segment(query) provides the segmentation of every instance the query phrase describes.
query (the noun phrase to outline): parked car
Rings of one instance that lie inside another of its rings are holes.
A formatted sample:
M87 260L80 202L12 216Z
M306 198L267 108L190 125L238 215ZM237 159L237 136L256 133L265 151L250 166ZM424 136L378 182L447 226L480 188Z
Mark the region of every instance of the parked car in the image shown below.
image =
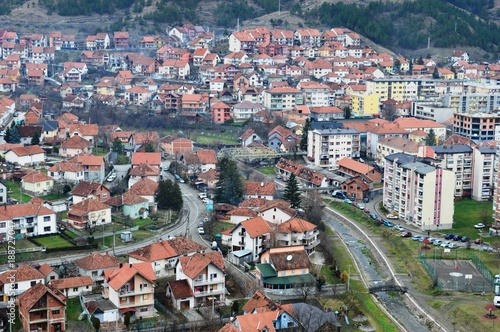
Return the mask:
M416 235L414 236L413 236L410 238L414 241L419 241L420 240L420 236Z
M288 178L284 176L283 176L281 180L284 182L287 182L288 180Z
M390 221L386 220L385 221L384 219L383 224L388 227L393 227L393 225Z
M347 195L345 195L345 193L339 190L337 190L332 193L332 195L333 197L341 199L347 199Z
M482 223L477 223L479 224L475 224L474 227L474 228L479 229L481 229L485 227L486 226Z
M205 234L204 229L203 227L198 227L198 232L200 235L204 235Z
M366 208L364 208L364 212L368 214L370 214L370 209Z
M451 242L447 241L443 242L442 242L440 246L446 248L450 245Z
M454 243L450 243L448 246L448 248L453 249L457 249L458 247L458 245Z
M385 216L389 219L398 219L398 214L394 212L392 212L386 215L388 216Z
M208 217L204 217L203 219L203 223L205 223L209 222L209 218Z
M423 242L426 238L427 239L429 238L426 236L420 236L419 242Z
M454 241L460 241L462 238L462 236L457 234L457 236L456 234L453 238Z
M402 232L404 231L404 229L401 225L397 224L399 225L394 226L394 229L399 231Z
M373 218L371 219L375 220L377 219L377 215L373 213L371 213L369 214L370 218Z
M370 202L369 201L369 199L370 198L367 197L363 198L363 202L366 203Z
M484 246L483 245L482 250L488 252L492 252L493 250L493 248L489 246Z
M448 233L450 234L446 234L444 237L444 239L448 240L452 240L454 238L454 234Z
M483 242L483 240L481 239L475 239L474 242L476 244L482 244Z
M351 200L346 198L345 200L344 198L344 203L351 204L353 203Z
M440 240L435 240L433 243L434 246L440 246L443 242Z
M357 207L362 210L366 209L365 208L365 206L361 204L358 204Z
M399 235L402 237L407 238L412 237L412 233L410 232L403 232Z
M280 174L276 174L275 178L278 179L282 179L282 175Z
M352 201L351 205L357 207L358 205L358 203L357 203L353 201Z
M470 238L466 236L465 236L461 238L461 242L465 242L463 243L470 241Z

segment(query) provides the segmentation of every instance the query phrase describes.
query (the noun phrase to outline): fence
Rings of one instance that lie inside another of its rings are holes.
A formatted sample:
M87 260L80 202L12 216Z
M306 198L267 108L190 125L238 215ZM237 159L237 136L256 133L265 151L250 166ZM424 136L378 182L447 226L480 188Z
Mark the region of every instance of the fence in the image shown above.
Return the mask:
M481 292L485 291L489 292L494 290L494 276L479 258L471 252L457 251L453 253L445 253L442 251L435 250L434 252L425 252L419 251L418 256L420 261L433 280L436 280L437 287L442 291L458 291ZM435 264L429 264L428 259L437 260L466 260L473 264L483 278L480 279L476 278L472 279L448 278L439 278Z
M46 251L46 247L44 246L40 246L38 247L28 248L20 249L16 249L15 252L16 254L32 252L44 252ZM0 256L8 255L8 251L0 251Z

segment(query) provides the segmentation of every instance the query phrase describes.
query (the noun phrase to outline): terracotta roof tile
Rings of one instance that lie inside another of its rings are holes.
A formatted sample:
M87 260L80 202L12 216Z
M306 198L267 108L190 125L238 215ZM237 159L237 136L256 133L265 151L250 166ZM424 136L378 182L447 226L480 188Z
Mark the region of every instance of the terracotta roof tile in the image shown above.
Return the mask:
M142 178L142 179L132 185L132 186L129 190L129 192L134 193L141 196L151 196L155 195L159 185L158 183L148 178Z
M49 176L39 171L35 170L28 172L24 177L23 175L22 180L23 182L32 183L36 183L46 181L53 181L53 179Z
M296 211L290 207L290 203L282 200L274 200L270 201L267 201L267 204L259 209L259 213L261 213L270 209L278 208L280 209L291 217L293 217L296 215Z
M313 224L305 220L298 218L293 218L281 223L278 227L278 231L282 233L293 233L291 232L301 233L305 232L310 231L317 228L316 225Z
M252 217L257 217L258 215L259 214L255 211L251 209L247 208L237 208L232 210L227 213L228 215L241 216Z
M174 297L174 298L179 299L185 298L194 297L193 291L188 282L186 279L182 279L184 280L177 280L169 281L168 284L171 290Z
M274 181L272 182L252 182L248 181L250 182L245 182L245 195L259 195L274 196L276 193L276 185Z
M301 269L309 268L311 265L309 258L305 250L298 251L290 251L273 253L272 251L270 254L270 260L272 264L277 271L282 271L296 269L296 270Z
M25 264L26 265L22 265L14 270L15 272L15 282L27 281L39 279L44 279L44 275L41 272L29 265ZM13 271L8 271L0 274L0 282L4 284L11 283L9 276L14 273Z
M45 263L39 268L39 272L40 272L45 276L46 276L50 273L54 271L55 271L51 266Z
M84 170L83 166L79 164L71 162L61 162L57 164L56 164L48 169L48 171L53 172L61 172L59 171L66 172L80 172Z
M216 154L214 150L197 150L196 153L201 164L217 164L217 158Z
M106 252L105 254L95 253L74 261L75 264L84 270L89 271L93 270L109 268L118 267L120 263L119 259L111 255Z
M262 292L257 290L254 294L247 302L242 308L243 311L248 314L251 314L256 308L265 307L274 302L269 298Z
M203 251L207 248L185 237L179 237L168 240L161 240L159 241L138 249L128 254L131 257L148 262L153 262L159 260L166 259Z
M96 182L80 181L74 188L72 192L73 195L79 196L86 197L92 194L98 190L103 188L109 191L109 189L101 184Z
M136 152L132 154L132 165L138 165L142 163L144 164L153 165L160 165L161 163L161 153L159 152Z
M367 164L359 162L353 159L346 157L345 157L340 160L337 163L339 167L343 167L353 171L357 173L366 175L374 169L375 168Z
M36 285L30 288L21 294L18 298L19 308L26 308L26 311L28 311L47 293L48 293L55 298L65 307L66 303L66 297L58 290L49 285L45 285L41 283L37 283ZM59 305L53 304L54 307L58 307Z
M199 179L210 181L213 181L217 179L218 177L219 172L215 169L211 169L207 171L199 174L198 176L198 180Z
M69 159L68 161L78 163L85 166L100 166L104 165L104 157L102 156L98 156L87 154L79 154Z
M75 135L68 139L62 143L62 148L69 149L83 149L87 148L92 145L92 143L78 135Z
M241 222L241 224L245 229L251 238L255 238L271 232L271 229L267 221L262 218L263 217L258 216Z
M156 176L160 174L160 172L158 168L142 163L137 166L132 168L129 172L130 176Z
M69 214L75 214L79 212L77 211L81 211L86 213L95 211L99 211L107 209L110 209L110 206L104 203L100 202L95 199L89 198L71 206L70 209Z
M94 283L93 282L92 278L89 276L80 276L78 277L64 278L50 281L50 285L51 285L57 289L62 290L64 289L85 286L90 286Z
M184 256L179 258L179 263L181 264L184 274L192 279L196 278L199 273L210 264L213 264L224 272L225 266L223 257L220 252L216 251L217 252L203 253L198 253L191 256Z
M265 198L252 198L254 197L243 200L239 205L239 207L244 208L259 208L268 204L269 201Z
M18 156L25 156L43 153L44 155L45 151L39 146L37 145L33 145L31 146L15 147L10 150L8 150L13 152Z
M113 289L117 291L127 282L136 275L140 275L144 278L152 283L157 279L150 263L136 263L132 264L126 263L117 268L106 270L104 272L105 278L105 282Z
M98 134L98 125L96 124L88 124L78 123L76 124L70 124L69 127L69 132L72 133L76 131L82 135L83 136L97 136Z

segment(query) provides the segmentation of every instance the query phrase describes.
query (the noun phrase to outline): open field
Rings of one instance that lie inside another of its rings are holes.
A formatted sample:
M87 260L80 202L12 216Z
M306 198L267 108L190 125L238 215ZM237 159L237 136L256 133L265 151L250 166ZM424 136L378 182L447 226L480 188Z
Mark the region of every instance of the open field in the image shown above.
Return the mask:
M50 249L69 247L75 246L73 244L62 237L63 236L57 235L52 235L52 236L36 238L36 241L42 245Z
M21 193L21 183L16 182L12 181L4 181L4 182L7 187L9 192L8 196L19 201L20 203L24 203L28 202L33 198L27 194Z

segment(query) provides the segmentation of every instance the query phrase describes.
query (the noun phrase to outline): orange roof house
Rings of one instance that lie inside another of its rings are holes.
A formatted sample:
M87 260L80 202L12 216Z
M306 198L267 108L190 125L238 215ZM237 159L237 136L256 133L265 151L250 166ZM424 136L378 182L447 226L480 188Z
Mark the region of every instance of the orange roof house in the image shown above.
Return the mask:
M350 158L345 157L338 161L337 164L339 168L339 172L341 172L351 176L357 176L362 175L368 177L372 181L376 183L380 182L382 177L381 172L376 169L372 166L355 160Z

